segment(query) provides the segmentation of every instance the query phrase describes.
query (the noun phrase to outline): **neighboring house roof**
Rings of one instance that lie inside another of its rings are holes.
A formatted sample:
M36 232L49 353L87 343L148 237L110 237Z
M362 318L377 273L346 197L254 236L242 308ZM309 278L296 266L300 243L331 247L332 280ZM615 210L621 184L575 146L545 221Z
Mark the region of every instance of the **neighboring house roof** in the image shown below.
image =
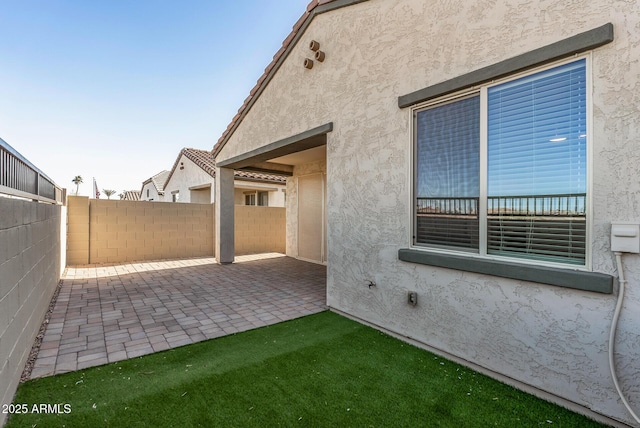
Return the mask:
M215 177L215 160L211 151L209 151L191 148L183 148L180 153L192 161L212 177ZM179 155L173 166L172 173L177 165L180 158Z
M234 178L237 180L245 179L255 181L265 181L286 184L286 176L279 175L275 174L271 174L261 173L249 171L239 170L234 170Z
M169 171L164 170L159 173L144 181L143 184L143 189L146 184L152 183L155 187L159 195L164 195L164 186L168 179L169 175Z
M139 191L133 190L131 191L124 191L124 195L122 199L125 200L138 201L140 200L141 192Z
M215 177L215 171L216 165L213 153L214 152L192 148L183 148L177 157L171 170L166 179L166 183L168 182L178 166L182 156L184 156L193 162L204 171L212 177ZM239 179L270 182L286 184L286 178L287 177L275 174L268 174L249 171L242 171L236 170L234 173L234 178Z
M255 101L260 95L298 41L313 18L318 14L341 7L363 2L369 0L312 0L308 5L305 11L294 25L291 32L284 40L281 48L277 51L269 65L265 68L264 72L257 82L244 102L213 148L212 152L214 157L219 153L247 113Z
M166 182L167 184L170 180L179 164L181 158L184 156L193 162L204 171L212 177L215 177L215 161L213 157L212 152L193 148L183 148L178 155L167 177Z

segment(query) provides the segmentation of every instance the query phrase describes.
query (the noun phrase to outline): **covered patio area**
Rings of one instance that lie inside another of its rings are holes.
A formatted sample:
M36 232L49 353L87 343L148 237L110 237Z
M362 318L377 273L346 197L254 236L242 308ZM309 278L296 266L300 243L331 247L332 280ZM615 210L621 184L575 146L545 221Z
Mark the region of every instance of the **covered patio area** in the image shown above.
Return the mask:
M63 278L60 291L31 371L31 378L53 375L118 361L272 324L323 311L326 307L326 266L301 261L276 253L236 257L234 264L219 265L214 258L207 258L68 268Z

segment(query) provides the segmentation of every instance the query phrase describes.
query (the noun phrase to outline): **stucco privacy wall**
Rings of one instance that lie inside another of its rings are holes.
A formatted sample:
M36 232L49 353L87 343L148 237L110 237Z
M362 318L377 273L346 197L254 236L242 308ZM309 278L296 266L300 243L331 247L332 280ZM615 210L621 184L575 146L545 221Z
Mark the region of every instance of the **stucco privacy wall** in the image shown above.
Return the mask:
M334 130L327 135L328 263L328 304L332 307L488 369L613 418L631 422L614 389L607 363L608 330L617 297L398 261L398 250L411 244L411 195L412 111L398 108L398 97L612 22L616 40L590 53L592 89L590 146L592 221L591 253L593 271L616 275L616 267L608 245L611 220L640 221L640 183L638 179L640 124L640 54L640 10L636 2L603 0L554 1L468 0L438 1L406 0L372 0L317 15L219 154L217 163L332 121ZM617 334L616 355L621 384L636 412L640 412L640 321L636 315L640 309L640 257L628 254L624 259L629 286ZM318 41L327 57L308 71L301 63L312 54L307 47L312 39ZM419 306L406 305L406 290L418 291ZM371 279L378 285L370 290L364 281ZM295 232L288 223L288 234Z
M207 256L213 256L214 204L172 204L160 202L100 200L69 196L67 261L69 265L96 263L107 263ZM236 254L251 254L263 252L285 252L285 208L266 207L236 207L235 224Z
M7 404L11 403L27 358L61 274L61 220L64 214L65 207L0 197L0 403ZM6 415L0 412L0 426L4 423Z

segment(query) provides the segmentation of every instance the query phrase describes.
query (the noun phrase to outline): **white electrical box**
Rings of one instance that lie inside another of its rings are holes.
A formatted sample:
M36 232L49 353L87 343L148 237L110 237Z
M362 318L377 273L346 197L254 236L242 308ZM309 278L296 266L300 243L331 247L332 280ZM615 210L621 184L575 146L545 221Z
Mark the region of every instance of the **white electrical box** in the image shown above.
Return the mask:
M611 227L611 251L615 252L634 253L640 253L640 224L632 222L612 222Z

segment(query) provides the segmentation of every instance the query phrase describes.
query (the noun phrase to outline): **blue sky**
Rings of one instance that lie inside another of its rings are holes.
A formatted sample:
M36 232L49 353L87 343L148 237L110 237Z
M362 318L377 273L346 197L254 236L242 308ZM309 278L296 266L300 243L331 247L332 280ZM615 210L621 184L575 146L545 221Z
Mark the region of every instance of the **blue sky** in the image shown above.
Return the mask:
M159 1L3 0L0 9L2 32L0 41L0 136L61 186L74 193L73 177L80 174L84 180L79 193L87 195L92 191L91 179L95 177L100 189L139 190L143 181L161 170L170 169L182 147L212 148L308 4L309 0Z

